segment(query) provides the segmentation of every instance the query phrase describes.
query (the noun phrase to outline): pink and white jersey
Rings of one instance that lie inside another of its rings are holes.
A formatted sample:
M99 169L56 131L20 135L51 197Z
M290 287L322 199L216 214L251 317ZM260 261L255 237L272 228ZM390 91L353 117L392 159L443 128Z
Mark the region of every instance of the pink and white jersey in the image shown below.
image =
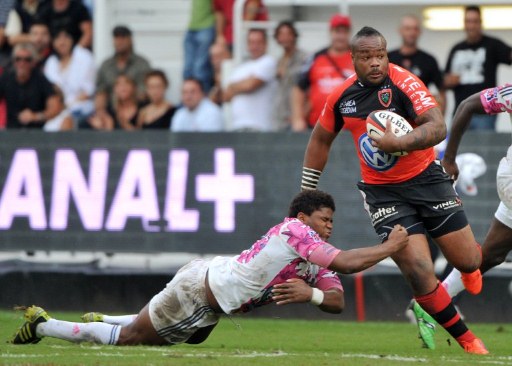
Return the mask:
M496 114L500 113L505 112L512 114L512 84L507 84L500 86L483 90L480 94L480 99L486 113L489 114Z
M208 278L210 287L221 308L225 313L244 312L272 302L272 289L275 284L284 282L291 278L300 278L309 284L322 290L337 288L343 291L341 283L336 273L325 268L329 266L340 250L323 241L314 230L295 218L286 218L283 222L273 227L249 249L234 257L215 257L209 264Z

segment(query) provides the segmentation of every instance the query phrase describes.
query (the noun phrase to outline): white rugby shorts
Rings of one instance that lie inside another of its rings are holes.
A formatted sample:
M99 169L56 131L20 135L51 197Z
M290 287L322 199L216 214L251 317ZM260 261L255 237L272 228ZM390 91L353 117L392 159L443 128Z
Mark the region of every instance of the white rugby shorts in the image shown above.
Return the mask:
M497 169L497 191L501 201L499 206L495 213L496 219L512 229L512 146L508 148L507 156L502 158Z
M182 343L187 341L198 329L215 324L219 321L219 317L208 304L206 295L205 280L209 262L201 259L196 259L182 267L162 291L153 297L149 303L149 313L151 321L158 334L172 344Z
M497 171L497 175L496 179L497 185L497 191L501 201L506 206L510 209L512 209L512 147L508 147L507 156L502 158L499 164Z
M512 229L512 210L505 206L503 202L500 202L500 203L495 213L495 218L502 223L508 227Z

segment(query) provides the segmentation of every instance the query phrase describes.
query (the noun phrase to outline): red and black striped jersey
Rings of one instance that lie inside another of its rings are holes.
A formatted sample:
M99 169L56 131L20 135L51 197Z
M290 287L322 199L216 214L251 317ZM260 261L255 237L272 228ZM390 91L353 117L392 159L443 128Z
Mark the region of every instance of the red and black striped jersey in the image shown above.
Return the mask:
M353 75L329 95L318 122L328 131L337 132L343 129L350 131L358 153L363 181L370 184L388 184L406 181L421 173L435 158L433 147L422 150L411 151L408 155L399 157L379 150L371 145L371 141L366 132L366 118L373 110L387 110L397 113L407 119L414 129L418 126L415 123L416 117L428 110L438 106L437 102L420 79L410 72L396 65L390 63L388 75L380 85L374 86L365 85L357 80L357 75Z

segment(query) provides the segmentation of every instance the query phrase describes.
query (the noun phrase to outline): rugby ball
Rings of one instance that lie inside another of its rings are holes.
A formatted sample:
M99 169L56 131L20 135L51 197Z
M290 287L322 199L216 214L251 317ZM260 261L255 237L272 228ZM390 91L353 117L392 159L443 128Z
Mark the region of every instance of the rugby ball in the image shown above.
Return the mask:
M405 118L393 112L385 110L378 110L370 113L366 119L367 129L367 133L370 138L377 136L383 136L386 129L387 120L391 121L392 132L399 137L411 132L413 128ZM393 152L392 155L399 156L404 156L408 154L406 151Z

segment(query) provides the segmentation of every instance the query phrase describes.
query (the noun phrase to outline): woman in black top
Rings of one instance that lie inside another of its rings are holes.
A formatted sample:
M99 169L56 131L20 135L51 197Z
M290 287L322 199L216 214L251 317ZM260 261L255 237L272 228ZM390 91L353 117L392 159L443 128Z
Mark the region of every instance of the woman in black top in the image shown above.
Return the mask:
M149 102L146 106L141 109L137 121L137 127L143 129L169 129L170 127L171 119L177 109L165 99L165 93L169 83L165 73L159 70L153 70L148 73L145 78L145 87Z
M116 79L114 86L113 93L114 93L113 104L108 106L106 113L97 113L88 120L93 129L104 130L111 130L115 129L132 130L137 129L137 123L140 107L136 94L137 89L134 80L126 75L119 75Z

